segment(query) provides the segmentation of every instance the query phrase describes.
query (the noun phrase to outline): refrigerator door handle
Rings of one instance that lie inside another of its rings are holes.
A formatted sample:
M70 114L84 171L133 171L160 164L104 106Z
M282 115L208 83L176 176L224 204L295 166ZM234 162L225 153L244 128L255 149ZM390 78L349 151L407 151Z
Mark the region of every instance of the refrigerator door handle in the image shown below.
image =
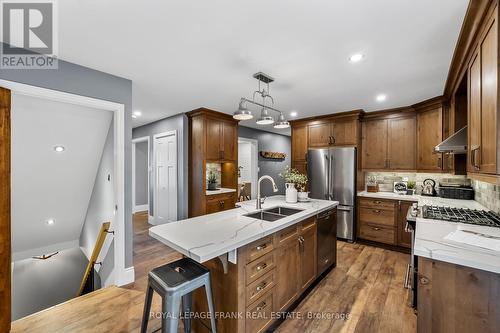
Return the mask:
M334 164L333 157L334 156L330 155L329 162L329 187L328 185L329 200L333 200L333 166Z
M326 189L325 198L327 200L329 200L329 181L330 183L329 175L329 171L330 167L329 162L328 155L324 155L326 160L325 169L326 167L325 177L326 175L325 180L326 184L325 191Z

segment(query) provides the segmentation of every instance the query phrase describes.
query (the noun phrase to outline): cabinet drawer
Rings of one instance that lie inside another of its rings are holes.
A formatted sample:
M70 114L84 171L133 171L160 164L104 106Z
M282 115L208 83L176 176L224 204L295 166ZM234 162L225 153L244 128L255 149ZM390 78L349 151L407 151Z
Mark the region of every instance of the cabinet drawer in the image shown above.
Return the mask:
M246 271L246 283L247 285L264 275L275 267L274 258L274 253L271 252L261 257L246 265L245 269Z
M289 240L293 238L297 239L298 235L298 230L296 225L294 225L277 232L276 235L276 239L278 247L281 244L285 243Z
M247 263L249 263L256 259L261 257L266 254L271 252L274 248L273 244L273 240L272 236L268 236L264 238L254 242L248 245L247 250L248 251L247 258Z
M263 276L259 278L250 284L246 288L246 304L249 305L256 301L257 299L269 290L274 287L275 283L275 271L274 269L269 272Z
M245 323L245 333L258 333L263 332L272 320L272 313L274 310L274 288L264 295L258 300L248 307L245 315L246 318Z
M361 222L364 222L394 227L395 223L395 212L390 210L385 210L373 208L359 208L359 218Z
M360 226L360 238L377 242L395 245L395 229L391 227L379 225L362 223Z
M301 223L301 227L300 228L301 232L307 231L307 230L315 227L316 221L314 217L312 217Z
M396 202L394 201L387 200L371 199L360 198L359 201L359 206L362 207L378 209L391 210L395 210L395 206Z

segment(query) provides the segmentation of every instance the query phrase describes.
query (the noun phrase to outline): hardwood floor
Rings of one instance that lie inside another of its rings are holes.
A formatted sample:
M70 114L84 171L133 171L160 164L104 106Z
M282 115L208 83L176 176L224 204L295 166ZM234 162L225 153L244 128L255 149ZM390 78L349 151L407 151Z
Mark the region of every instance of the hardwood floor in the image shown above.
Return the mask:
M294 310L303 317L285 320L276 331L280 333L297 332L329 333L336 332L416 332L416 317L408 305L408 293L402 286L408 255L365 245L338 242L338 264ZM148 231L147 214L139 213L134 215L134 262L136 281L132 284L122 288L112 287L99 290L19 320L12 323L12 332L138 332L140 328L144 297L147 283L147 273L154 267L179 259L182 255L150 237ZM151 319L147 332L159 331L160 319ZM159 297L155 294L152 311L160 311ZM307 313L322 314L328 318L308 317ZM335 317L338 314L348 314L347 319L343 320Z

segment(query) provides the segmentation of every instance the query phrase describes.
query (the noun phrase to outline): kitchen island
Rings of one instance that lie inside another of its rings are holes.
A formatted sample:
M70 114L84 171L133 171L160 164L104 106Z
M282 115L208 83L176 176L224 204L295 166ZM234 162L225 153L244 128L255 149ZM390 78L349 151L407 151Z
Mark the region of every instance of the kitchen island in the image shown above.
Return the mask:
M269 221L244 215L260 214L255 207L255 200L238 203L239 208L156 226L150 229L150 235L170 247L210 268L216 313L218 313L217 328L219 332L261 332L271 325L280 315L281 311L286 311L306 290L318 277L317 257L318 253L317 238L317 215L331 216L334 224L338 202L312 199L309 203L286 204L283 196L275 196L267 198L262 207L263 211L277 211L277 207L284 207L282 214L290 214L273 221ZM196 332L208 332L208 320L203 318L207 307L203 291L199 290L194 293L193 308L194 312L199 314L192 323ZM332 259L330 265L336 262Z

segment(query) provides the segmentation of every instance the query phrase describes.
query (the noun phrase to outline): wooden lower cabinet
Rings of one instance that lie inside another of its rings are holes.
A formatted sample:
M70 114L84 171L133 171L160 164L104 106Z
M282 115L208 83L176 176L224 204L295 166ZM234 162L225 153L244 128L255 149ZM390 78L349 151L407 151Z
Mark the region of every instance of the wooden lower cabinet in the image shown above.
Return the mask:
M236 202L236 193L230 193L228 194L222 194L206 196L206 214L209 214L218 212L235 208Z
M421 257L418 257L418 302L417 333L424 333L430 332L434 333L449 332L471 333L482 332L487 333L500 332L500 274L485 271Z
M394 246L403 249L409 249L411 246L411 234L405 231L407 210L415 202L400 200L381 199L362 197L358 197L358 211L357 236L359 239Z
M316 218L312 217L238 249L237 258L237 264L228 263L226 274L221 260L217 257L203 264L211 271L212 286L216 312L235 313L241 313L241 318L217 318L217 331L225 333L257 333L264 332L273 322L275 318L271 313L279 311L286 311L317 278L317 231ZM206 311L207 306L203 288L194 291L193 312ZM197 332L209 332L209 321L204 319L194 319L193 324L193 330Z

